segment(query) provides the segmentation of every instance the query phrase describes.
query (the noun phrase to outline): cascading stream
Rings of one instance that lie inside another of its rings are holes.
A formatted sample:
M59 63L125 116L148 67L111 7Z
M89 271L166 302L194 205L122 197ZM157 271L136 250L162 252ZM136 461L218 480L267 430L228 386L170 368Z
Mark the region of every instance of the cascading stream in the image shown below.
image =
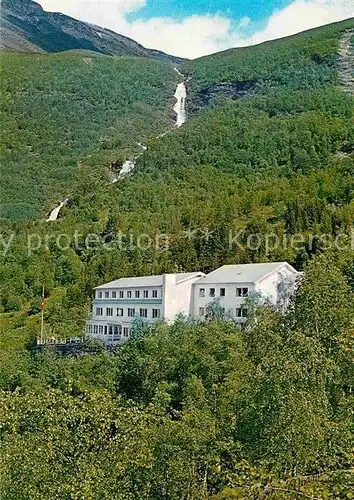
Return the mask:
M186 81L182 81L177 86L174 96L177 101L173 109L177 115L176 122L176 127L179 128L186 122L186 102L187 94ZM135 168L137 159L144 153L142 153L131 160L125 160L119 173L115 175L111 183L115 183L119 180L130 174ZM51 211L47 219L47 222L57 221L61 209L69 202L69 198L66 198ZM147 146L139 143L137 144L142 148L144 152L147 150ZM173 69L183 78L186 77L176 68ZM156 137L162 137L170 131L167 131Z
M66 198L66 199L59 203L50 213L47 219L47 222L56 221L58 218L61 208L67 204L69 200L69 198Z
M178 84L174 97L176 98L177 102L173 108L177 115L176 124L177 127L181 127L186 121L186 102L187 92L185 82L181 82L183 83Z

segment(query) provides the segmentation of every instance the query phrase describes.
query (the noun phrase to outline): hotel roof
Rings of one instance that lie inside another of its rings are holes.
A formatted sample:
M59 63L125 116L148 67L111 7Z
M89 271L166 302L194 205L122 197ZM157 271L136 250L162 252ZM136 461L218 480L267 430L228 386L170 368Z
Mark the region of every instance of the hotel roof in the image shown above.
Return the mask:
M286 262L274 262L272 263L239 264L235 265L225 265L210 273L196 282L195 284L201 284L236 283L252 283L260 281L269 275L285 266L289 270L296 275L297 272L291 265Z
M158 287L163 285L163 275L156 275L154 276L150 276L121 278L96 287L94 289L120 288L124 288L129 287L133 288L144 287L149 287L153 286ZM176 277L176 284L180 283L188 279L195 277L202 277L204 273L200 272L193 272L191 273L176 273L171 275Z

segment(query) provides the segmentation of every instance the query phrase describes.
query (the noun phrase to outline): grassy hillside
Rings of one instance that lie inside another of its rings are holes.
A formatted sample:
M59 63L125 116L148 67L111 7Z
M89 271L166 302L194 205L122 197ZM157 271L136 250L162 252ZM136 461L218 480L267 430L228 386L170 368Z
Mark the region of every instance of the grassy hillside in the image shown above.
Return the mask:
M2 112L1 189L2 216L14 220L28 219L42 215L55 203L72 191L76 180L79 164L89 167L90 158L98 156L102 170L107 168L112 161L134 152L137 148L136 141L143 141L149 136L165 130L171 124L171 113L176 74L167 64L147 59L142 64L140 59L103 56L84 52L69 52L55 55L29 55L6 53L2 55L2 90L0 103Z
M188 62L181 69L192 77L189 84L189 102L197 101L202 92L209 92L219 84L208 107L200 112L197 117L192 116L186 126L176 135L167 137L155 144L141 160L142 169L167 168L173 165L208 164L241 175L271 175L288 174L292 171L309 171L326 165L334 153L343 147L348 149L354 141L353 122L353 97L343 92L339 85L339 43L346 30L354 27L354 20L349 20L295 36L249 48L232 50ZM236 87L241 88L246 82L254 82L249 89L240 99ZM224 92L221 84L234 85L235 95L230 99L230 90Z
M310 88L328 82L335 83L334 69L336 64L336 55L338 47L338 41L344 31L354 28L354 18L332 24L274 41L267 42L257 46L226 50L222 52L206 56L182 64L182 71L193 77L190 83L192 90L203 88L216 83L225 82L240 82L249 80L261 83L290 86L297 88Z

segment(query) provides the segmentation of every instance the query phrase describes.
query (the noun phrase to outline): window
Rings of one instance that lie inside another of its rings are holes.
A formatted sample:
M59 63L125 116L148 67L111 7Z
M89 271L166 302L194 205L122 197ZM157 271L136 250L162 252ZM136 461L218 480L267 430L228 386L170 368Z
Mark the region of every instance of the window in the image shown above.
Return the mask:
M236 311L236 316L240 318L243 317L241 318L246 318L248 315L248 310L245 308L237 308Z
M202 317L204 316L205 312L205 308L203 307L199 307L199 316Z
M87 329L89 334L92 333L92 325L88 325L88 329Z
M148 298L149 297L149 293L148 290L144 290L143 292L143 296L144 298Z
M117 308L117 316L121 316L119 317L123 316L124 310L123 312L123 308Z
M137 290L135 292L135 298L140 298L140 292L141 291Z
M109 335L113 335L113 329L112 325L109 325L108 335L109 333Z
M135 308L128 308L128 317L135 317Z
M127 292L127 298L131 298L132 297L132 293L129 289Z
M112 298L116 298L116 291L112 291Z
M201 297L205 297L205 290L204 288L200 288L199 292L199 296Z
M98 325L94 325L94 334L98 334Z
M105 294L105 298L109 298L109 291L106 291Z
M114 327L114 334L115 336L119 336L120 334L120 330L122 328L116 325Z
M209 291L209 296L211 297L215 297L215 288L210 288Z
M102 291L98 292L98 298L102 298L102 292L100 292Z
M152 290L152 296L153 298L157 298L158 296L158 291L156 290Z
M96 316L102 316L103 314L103 309L101 308L96 308Z
M130 333L130 329L128 327L124 327L123 332L123 336L125 337L129 337Z
M107 335L107 325L105 325L104 328L104 334Z
M103 325L99 325L99 333L102 334L103 332Z
M124 291L119 291L119 298L124 298Z
M152 318L160 318L160 309L152 309Z
M106 316L113 316L113 308L106 308Z
M239 297L247 297L248 295L248 288L237 288L236 291L236 296Z
M140 312L140 317L147 318L147 309L142 309L141 307Z
M224 288L220 288L220 295L221 297L225 297L226 293L226 289Z

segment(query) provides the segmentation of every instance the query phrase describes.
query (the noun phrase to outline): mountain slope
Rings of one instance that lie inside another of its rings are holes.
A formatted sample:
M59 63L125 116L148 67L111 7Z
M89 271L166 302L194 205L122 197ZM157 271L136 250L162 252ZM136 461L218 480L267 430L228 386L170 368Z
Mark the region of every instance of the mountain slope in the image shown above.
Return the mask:
M347 30L345 34L342 38L340 43L339 56L339 62L340 82L344 90L354 95L354 28Z
M58 13L45 12L39 4L30 0L2 0L1 11L1 49L23 52L57 52L75 49L85 49L111 55L148 57L171 63L178 63L184 60L159 51L146 48L129 38L100 27L76 20L68 16Z
M32 219L13 224L7 219L8 234L18 233L16 244L3 259L4 292L3 307L9 312L26 306L26 301L40 294L43 281L52 290L65 286L67 291L59 290L64 310L77 304L77 296L85 305L93 286L126 275L160 274L166 272L202 270L209 271L225 263L287 260L301 269L310 256L323 249L339 235L343 261L352 259L352 249L345 250L354 220L354 99L340 84L340 43L353 21L348 21L242 51L248 57L242 58L239 51L231 51L223 74L218 54L188 65L190 96L209 86L234 83L259 74L256 88L240 98L218 97L179 129L162 137L159 133L167 129L173 102L172 96L178 77L169 65L152 60L143 68L139 59L82 54L10 55L5 74L4 114L9 138L5 146L4 174L8 185L2 186L8 202L4 211L9 220ZM133 176L113 184L107 184L108 162L133 154L137 141L147 145L149 149L139 158ZM27 258L27 232L40 234L44 242L48 233L54 242L63 233L72 237L73 245L65 257L54 244L48 253L44 246ZM70 202L61 212L59 220L52 224L44 222L45 211L70 193ZM48 310L48 320L56 331L66 334L62 321ZM108 244L85 247L85 236L93 233ZM278 64L267 71L268 62L277 56ZM73 243L75 231L82 235L79 246ZM346 268L354 284L353 262ZM166 236L167 245L158 246L161 235ZM145 235L143 246L136 243ZM17 262L24 262L22 271Z
M215 84L235 82L239 83L252 81L260 83L270 83L278 85L300 85L310 87L319 83L312 79L312 73L323 80L330 69L335 67L340 41L345 35L348 42L351 37L349 32L354 29L354 18L327 25L281 39L270 41L254 46L226 50L215 54L205 56L185 63L182 67L182 71L193 76L191 83L192 90L202 89Z
M340 75L350 67L351 44L347 39L348 22L256 47L214 56L188 64L189 96L207 95L180 129L171 126L172 93L179 78L170 65L159 61L107 56L82 50L58 54L8 54L4 56L2 104L6 136L4 189L17 206L6 206L10 220L2 221L0 264L0 368L2 448L0 497L8 499L83 498L193 499L266 498L280 500L293 498L350 499L353 491L353 328L354 254L352 245L354 216L354 100ZM306 271L287 314L267 305L268 299L251 293L245 302L249 313L245 328L237 328L215 298L205 321L191 323L179 316L175 325L151 324L136 318L132 339L113 355L95 343L76 347L69 356L55 354L50 346L36 356L34 345L41 332L46 340L82 336L95 286L122 277L201 270L207 272L227 263L286 261ZM132 175L112 184L107 182L108 161L132 153L138 141L148 146ZM71 196L56 222L45 222L45 204L64 194Z
M208 164L243 177L250 175L286 175L292 171L308 171L324 165L345 141L353 142L353 98L342 90L340 74L343 65L340 54L342 40L354 26L354 18L294 36L253 47L232 50L204 57L184 64L181 70L189 77L187 107L201 111L195 116L190 114L187 124L178 134L167 136L152 146L140 161L142 169L156 170L191 164L204 165Z
M136 150L141 151L137 142L162 132L171 126L172 104L177 75L169 64L147 58L142 65L140 58L114 57L83 51L72 51L53 54L20 54L7 52L2 55L2 90L0 100L3 127L1 158L1 216L16 220L37 217L42 209L47 210L71 192L80 167L99 165L105 179L101 181L107 183L107 173L110 162L124 158Z

